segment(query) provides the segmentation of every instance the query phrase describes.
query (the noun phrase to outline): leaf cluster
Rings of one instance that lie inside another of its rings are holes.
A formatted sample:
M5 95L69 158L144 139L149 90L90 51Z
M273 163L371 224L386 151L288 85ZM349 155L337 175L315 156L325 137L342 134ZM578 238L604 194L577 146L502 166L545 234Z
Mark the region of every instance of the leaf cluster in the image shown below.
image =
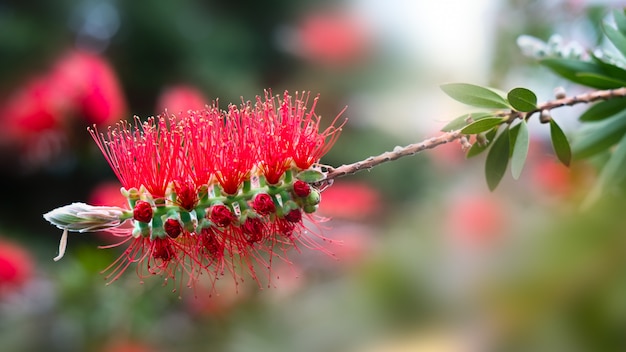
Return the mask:
M514 179L520 178L528 153L529 137L527 122L532 115L542 115L542 122L547 123L550 129L550 137L555 154L562 163L568 166L572 159L581 159L604 154L606 162L602 167L596 189L592 190L592 197L597 196L606 188L623 180L626 167L626 98L612 96L589 107L579 118L583 125L579 134L574 137L571 145L563 130L549 115L549 110L561 105L538 105L536 94L525 88L514 88L505 94L491 88L464 83L454 83L441 86L443 92L461 103L487 110L465 114L454 119L441 129L446 132L458 130L462 133L474 137L475 141L467 153L467 157L473 157L487 151L485 170L487 184L490 190L494 190L503 178L509 165ZM617 59L614 55L598 50L592 51L578 57L542 57L538 62L571 83L601 90L619 89L626 86L626 9L612 11L614 23L603 22L602 30L607 40L616 48L620 55Z

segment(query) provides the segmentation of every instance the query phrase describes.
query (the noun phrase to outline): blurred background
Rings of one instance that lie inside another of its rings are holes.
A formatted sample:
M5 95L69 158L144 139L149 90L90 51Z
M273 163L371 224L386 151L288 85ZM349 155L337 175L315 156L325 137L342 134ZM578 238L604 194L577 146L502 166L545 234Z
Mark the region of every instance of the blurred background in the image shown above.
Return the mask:
M321 161L338 167L434 135L448 121L470 110L442 94L438 85L455 81L493 86L506 91L520 85L537 92L540 101L552 99L554 87L564 86L571 95L580 91L523 56L515 41L522 33L547 40L554 32L589 49L601 43L599 24L620 1L413 0L289 1L209 1L189 0L152 2L104 0L4 1L0 3L0 181L6 188L4 201L0 203L0 344L3 351L335 351L366 352L429 351L614 351L626 349L623 333L626 318L626 220L622 214L626 202L620 192L583 211L579 204L595 178L594 165L580 161L568 170L556 162L541 125L531 124L532 144L528 162L519 182L507 175L497 191L489 193L483 175L484 156L466 160L458 142L340 179L324 193L320 213L331 218L323 235L338 240L328 246L338 259L305 249L292 255L293 265L275 263L271 287L259 289L254 282L240 285L236 293L233 283L223 279L214 297L204 288L174 292L157 277L140 282L132 269L108 286L100 272L119 255L119 251L96 248L112 241L104 234L72 235L64 260L53 262L61 231L44 221L41 214L75 201L112 205L120 203L119 184L85 129L94 124L102 128L116 121L197 108L218 98L221 106L250 99L270 88L274 92L307 90L321 95L317 111L329 122L346 106L348 122L333 150ZM570 132L576 128L577 107L555 110L554 117Z

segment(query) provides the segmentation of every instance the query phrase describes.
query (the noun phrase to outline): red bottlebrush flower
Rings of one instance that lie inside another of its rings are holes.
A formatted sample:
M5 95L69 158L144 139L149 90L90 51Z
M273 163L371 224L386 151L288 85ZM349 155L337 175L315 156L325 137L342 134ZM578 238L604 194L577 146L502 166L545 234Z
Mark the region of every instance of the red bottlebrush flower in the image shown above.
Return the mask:
M153 198L163 198L169 182L178 180L181 176L179 156L183 155L183 135L177 130L169 130L168 125L174 120L161 117L156 119L152 117L143 123L136 117L134 128L128 123L123 121L118 124L116 129L109 129L108 134L97 134L96 130L90 129L91 134L118 178L126 189L145 187Z
M151 221L153 216L153 210L151 205L147 202L139 200L136 204L133 210L133 218L140 222L147 223Z
M5 240L0 240L0 294L5 290L7 290L18 288L32 277L34 269L34 261L30 254L23 248L19 245Z
M240 282L240 270L245 270L255 280L259 281L257 269L269 273L272 255L285 259L288 250L300 244L315 249L323 249L306 235L315 233L304 226L303 210L312 225L318 220L311 216L319 200L319 191L294 176L318 163L337 137L340 128L331 126L319 131L319 119L313 112L314 105L307 111L308 94L297 95L293 100L286 92L282 98L274 98L266 94L264 101L257 97L256 104L230 105L227 110L220 110L216 103L200 111L191 111L177 118L173 116L156 116L144 122L135 117L134 124L122 121L105 133L90 128L90 133L123 186L122 192L133 208L99 208L80 203L61 208L44 215L47 220L65 230L80 231L85 227L108 230L123 240L109 247L127 245L127 249L108 269L108 278L115 281L130 264L137 263L139 270L173 279L179 273L188 274L190 286L204 272L214 279L228 271ZM132 230L120 225L126 221L132 223ZM63 239L58 258L62 257Z

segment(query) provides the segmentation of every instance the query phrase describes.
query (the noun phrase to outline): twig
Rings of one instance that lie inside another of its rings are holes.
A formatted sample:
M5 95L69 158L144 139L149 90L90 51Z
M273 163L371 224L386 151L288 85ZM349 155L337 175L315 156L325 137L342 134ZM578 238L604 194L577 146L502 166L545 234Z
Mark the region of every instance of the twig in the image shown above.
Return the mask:
M398 146L393 149L395 150L385 152L377 156L371 156L366 159L350 164L345 164L336 168L330 166L326 166L326 176L325 181L331 181L335 178L353 174L362 170L367 170L386 162L398 159L402 157L409 156L428 149L432 149L438 146L455 140L465 136L458 130L454 130L423 141L402 147ZM590 103L601 100L607 100L626 97L626 87L608 90L599 90L568 97L547 101L537 105L537 109L529 112L521 116L519 112L515 111L509 111L502 114L498 114L498 116L521 117L527 118L535 113L565 106L572 106L581 103ZM513 118L508 122L513 122Z
M350 164L341 166L336 168L331 167L327 167L326 180L330 180L342 176L353 174L359 171L372 168L382 163L398 159L405 156L410 156L427 149L432 149L442 144L444 144L460 138L464 136L458 129L457 131L448 132L421 142L412 144L402 147L399 146L395 147L393 151L388 151L376 156L371 156L367 159Z

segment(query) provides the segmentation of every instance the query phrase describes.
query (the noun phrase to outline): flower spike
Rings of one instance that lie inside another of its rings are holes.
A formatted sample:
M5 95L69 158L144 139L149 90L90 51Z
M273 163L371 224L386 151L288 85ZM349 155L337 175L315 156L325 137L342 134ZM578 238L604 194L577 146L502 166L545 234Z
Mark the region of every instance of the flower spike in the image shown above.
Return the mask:
M64 231L56 261L64 255L68 232L108 231L120 238L120 242L106 247L124 246L127 250L106 270L108 280L116 281L130 265L136 265L138 273L158 274L174 281L180 273L188 277L187 285L192 286L202 273L208 273L212 282L226 271L240 279L242 269L258 282L257 269L269 272L273 256L286 260L286 252L291 248L297 248L298 241L311 248L314 240L305 238L313 231L306 230L305 220L314 224L317 220L311 216L319 202L318 178L303 177L321 173L315 167L337 138L342 126L333 126L337 119L327 129L320 131L320 119L314 112L318 97L308 106L310 93L296 93L294 98L286 92L280 97L266 92L264 97L222 110L215 102L203 110L191 111L178 117L165 115L150 118L143 122L136 116L133 124L123 121L108 129L106 134L90 127L89 132L122 185L122 193L127 199L129 208L99 207L76 202L45 214L44 218ZM133 226L119 226L126 222Z

